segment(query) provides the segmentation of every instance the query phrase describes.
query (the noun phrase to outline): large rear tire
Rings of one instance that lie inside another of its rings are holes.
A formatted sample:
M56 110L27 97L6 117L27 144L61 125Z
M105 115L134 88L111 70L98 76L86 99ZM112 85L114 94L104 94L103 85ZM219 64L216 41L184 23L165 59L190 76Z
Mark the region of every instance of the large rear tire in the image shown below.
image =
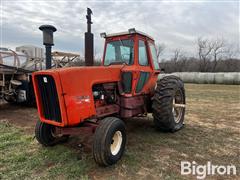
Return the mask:
M96 163L102 166L108 166L116 163L122 156L125 148L126 140L126 134L125 125L123 121L115 117L107 117L102 120L96 130L95 135L94 133L93 152L93 156Z
M185 92L184 85L182 81L182 80L175 76L167 76L157 81L157 86L155 90L155 93L153 97L153 104L152 104L154 123L155 127L159 130L171 132L174 132L181 129L182 128L184 124L185 106Z

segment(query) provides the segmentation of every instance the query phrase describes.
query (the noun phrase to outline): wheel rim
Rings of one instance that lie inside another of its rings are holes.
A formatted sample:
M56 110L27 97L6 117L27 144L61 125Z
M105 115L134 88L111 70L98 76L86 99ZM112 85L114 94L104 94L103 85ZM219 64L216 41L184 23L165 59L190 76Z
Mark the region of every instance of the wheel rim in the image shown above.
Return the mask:
M179 123L181 120L181 118L183 114L183 110L185 109L184 98L182 92L179 90L178 90L175 95L173 99L173 105L172 110L174 118L175 123Z
M119 150L120 151L122 143L123 138L122 137L122 133L120 131L116 131L112 138L112 142L111 143L110 148L112 155L114 155L118 154Z
M51 127L50 132L53 138L57 138L58 136L56 133L56 129L53 127Z

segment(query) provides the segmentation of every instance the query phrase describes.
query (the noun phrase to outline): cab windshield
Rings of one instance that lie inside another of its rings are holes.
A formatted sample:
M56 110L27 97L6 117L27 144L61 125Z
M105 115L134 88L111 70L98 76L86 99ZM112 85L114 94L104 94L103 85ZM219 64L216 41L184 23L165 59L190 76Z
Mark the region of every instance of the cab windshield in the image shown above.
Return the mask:
M125 64L129 65L133 64L134 56L134 44L133 40L129 39L128 40L124 40L118 39L120 40L112 41L107 43L105 56L104 61L104 65L119 64Z

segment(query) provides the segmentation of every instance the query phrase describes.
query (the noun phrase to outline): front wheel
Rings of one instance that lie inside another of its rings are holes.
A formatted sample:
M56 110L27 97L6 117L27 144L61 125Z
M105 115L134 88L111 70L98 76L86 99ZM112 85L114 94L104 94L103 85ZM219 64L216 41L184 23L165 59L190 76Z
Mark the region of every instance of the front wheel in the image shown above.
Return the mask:
M93 156L96 163L102 166L108 166L116 163L122 156L125 148L126 140L126 134L125 125L123 121L115 117L107 117L102 120L97 128L94 136L93 149Z
M39 143L45 146L52 146L58 143L62 142L66 142L68 140L69 136L70 135L64 135L60 136L55 134L56 129L55 126L41 122L42 121L37 121L35 129L35 136L36 138Z
M157 82L157 87L154 94L153 99L152 107L155 127L160 130L174 132L181 129L182 128L184 124L185 106L185 92L184 85L182 81L182 80L175 76L166 76Z

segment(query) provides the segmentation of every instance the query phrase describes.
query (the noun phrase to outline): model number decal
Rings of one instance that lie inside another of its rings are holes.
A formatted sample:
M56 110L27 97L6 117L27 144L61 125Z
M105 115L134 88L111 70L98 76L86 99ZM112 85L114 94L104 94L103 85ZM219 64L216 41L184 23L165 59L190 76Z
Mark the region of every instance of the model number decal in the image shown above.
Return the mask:
M90 102L90 96L75 96L75 100L80 103L85 102Z

